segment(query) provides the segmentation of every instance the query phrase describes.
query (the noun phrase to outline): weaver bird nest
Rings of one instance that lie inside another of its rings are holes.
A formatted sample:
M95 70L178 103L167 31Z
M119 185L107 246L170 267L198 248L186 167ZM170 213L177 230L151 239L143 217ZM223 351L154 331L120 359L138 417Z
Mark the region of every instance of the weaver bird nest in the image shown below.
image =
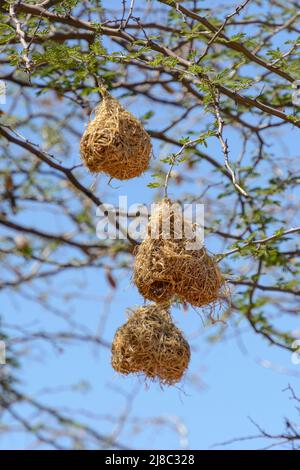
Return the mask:
M150 138L140 122L129 112L124 109L117 100L112 97L108 92L101 90L103 99L100 105L96 109L94 119L90 121L81 139L80 146L80 150L82 159L87 168L92 172L96 173L103 172L114 178L121 180L125 180L139 176L142 173L148 168L152 148Z
M140 245L136 255L134 267L134 281L140 293L147 299L160 303L170 301L175 295L182 301L198 307L205 306L219 300L224 281L217 264L202 245L191 250L194 240L190 235L195 233L193 225L182 217L182 211L172 205L169 200L163 200L151 217L148 229L148 236ZM169 221L169 238L166 238L168 223ZM187 231L186 224L190 224ZM185 237L187 232L190 238Z
M162 384L172 385L181 380L184 373L188 366L190 358L190 347L179 329L175 326L167 309L157 305L149 305L135 309L125 324L118 329L115 335L112 346L112 365L115 370L123 374L136 373L141 373L150 379L156 379Z

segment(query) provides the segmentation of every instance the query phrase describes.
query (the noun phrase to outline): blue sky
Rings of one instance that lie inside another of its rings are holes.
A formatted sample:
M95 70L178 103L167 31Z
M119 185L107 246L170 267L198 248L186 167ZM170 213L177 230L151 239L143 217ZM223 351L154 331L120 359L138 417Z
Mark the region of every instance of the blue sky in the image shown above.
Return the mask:
M289 383L299 390L300 366L292 363L290 353L268 346L264 340L250 332L245 325L241 329L243 333L239 335L230 318L227 325L225 339L216 343L211 343L208 338L214 334L218 326L209 326L205 320L205 316L201 311L173 309L174 318L191 342L192 350L192 359L187 377L179 387L162 388L156 384L146 385L137 377L123 377L116 374L110 366L110 350L81 344L67 345L62 352L38 340L32 351L19 349L22 363L21 377L23 389L54 407L78 409L85 409L85 419L92 422L99 432L111 431L115 424L111 422L111 415L117 416L125 407L124 395L119 393L120 388L128 394L136 392L131 412L119 439L125 445L132 448L159 449L177 449L187 446L192 449L206 449L232 438L256 435L257 431L251 419L267 430L275 433L283 430L284 416L295 417L294 405L285 389ZM104 340L111 342L116 328L124 322L126 308L140 305L143 301L127 274L121 273L117 295L108 285L101 270L68 272L46 282L40 281L35 285L28 284L26 288L29 295L37 293L39 289L48 289L51 304L59 309L63 307L70 313L73 322L79 322L85 329L93 334L103 331ZM4 321L30 327L36 330L57 331L61 328L67 328L65 322L58 316L45 311L41 306L16 296L12 298L8 291L1 294L1 313ZM130 202L150 202L155 191L146 186L151 180L151 171L135 181L107 186L107 178L101 177L98 182L99 195L105 195L106 202L116 202L119 195L127 194ZM61 230L65 223L59 215L37 210L25 210L18 220L32 226ZM6 434L0 432L0 449L22 449L34 445L32 438L20 433ZM269 444L264 440L248 440L229 444L226 449L257 449ZM288 153L294 156L294 149L300 147L297 133L288 131L281 138ZM142 102L125 100L132 111L139 116L143 114ZM231 147L238 154L240 143L236 132L230 132L228 136ZM220 248L213 237L207 237L207 246L216 253ZM217 143L211 142L208 151L223 159ZM74 160L67 164L79 162L78 142L72 142ZM170 193L171 197L179 197L185 190L172 185ZM65 292L74 292L74 297L66 305L61 295ZM155 153L157 157L168 152L167 148L160 150L155 143ZM157 129L164 120L164 115L154 118ZM90 176L84 176L85 183L90 186L94 181ZM93 418L86 415L86 410L99 417ZM200 190L197 180L193 186L196 192ZM26 135L37 142L38 136ZM102 299L109 300L109 309L107 303L103 305ZM204 172L208 168L204 163L201 168ZM69 384L78 384L69 391ZM175 424L180 431L180 435L174 429ZM299 320L294 327L300 329ZM236 298L238 290L231 295ZM167 424L159 426L162 421ZM214 195L213 188L210 197Z

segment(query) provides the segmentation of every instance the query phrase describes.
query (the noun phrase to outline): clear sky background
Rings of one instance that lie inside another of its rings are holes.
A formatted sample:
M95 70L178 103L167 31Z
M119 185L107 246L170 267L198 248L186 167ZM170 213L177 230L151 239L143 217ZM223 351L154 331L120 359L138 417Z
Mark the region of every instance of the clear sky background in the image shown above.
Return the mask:
M26 344L20 349L22 388L55 407L61 407L85 410L85 420L93 422L99 432L112 431L115 425L110 417L117 416L127 407L124 393L135 395L128 418L118 440L130 448L160 449L178 449L187 447L193 449L225 448L230 449L258 449L270 444L264 439L233 442L224 447L219 444L230 439L259 434L252 420L268 431L275 433L282 431L284 426L284 417L296 418L294 406L285 388L290 384L299 391L300 367L292 363L290 353L267 345L263 339L250 332L246 324L240 326L239 334L233 324L233 320L229 319L223 339L218 342L208 341L220 327L208 325L206 313L189 309L186 313L181 309L173 309L174 319L184 331L192 346L192 358L188 374L180 386L162 388L157 384L146 385L138 377L123 377L116 374L110 366L110 350L81 343L67 345L62 352L43 342L36 341L34 349L28 353ZM127 274L120 273L119 290L115 293L105 279L101 270L68 272L48 281L27 286L29 296L39 290L48 289L53 307L67 310L73 321L81 324L88 331L93 334L102 332L105 340L111 343L116 328L124 322L126 308L141 305L143 301ZM8 291L1 294L0 303L2 317L19 326L33 326L37 330L57 331L66 324L57 314L47 312L40 306L29 300L13 297ZM143 176L133 181L113 183L111 187L107 186L107 178L101 177L97 183L97 193L108 202L116 202L119 195L127 194L130 202L149 203L153 197L155 190L146 187L151 180L151 170ZM31 226L55 229L64 227L62 217L56 213L30 209L19 215L19 220ZM33 439L22 433L7 434L0 432L0 449L23 449L34 445ZM299 135L287 129L273 145L292 155L299 146ZM138 117L144 113L140 102L132 99L123 101ZM237 156L240 143L235 132L228 132L229 144ZM74 159L67 164L79 163L78 140L72 144ZM213 237L207 237L206 244L214 253L220 249ZM208 150L223 159L218 145L212 142ZM170 195L177 198L186 188L177 189L174 184ZM161 149L155 144L156 157L165 155L168 148ZM153 126L159 127L165 116L156 117ZM63 298L64 291L72 294L68 305ZM90 186L94 182L91 177L85 176L85 183ZM299 318L292 327L300 330ZM30 135L36 143L41 137ZM195 180L195 191L201 191ZM238 291L232 291L232 297L238 296ZM206 169L205 163L201 168Z

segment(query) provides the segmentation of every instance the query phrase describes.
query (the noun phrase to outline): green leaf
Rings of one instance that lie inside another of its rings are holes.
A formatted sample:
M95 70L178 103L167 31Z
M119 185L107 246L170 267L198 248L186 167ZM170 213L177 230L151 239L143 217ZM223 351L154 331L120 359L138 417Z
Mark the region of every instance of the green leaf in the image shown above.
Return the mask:
M0 44L4 44L14 37L15 35L15 31L13 27L7 24L0 23Z

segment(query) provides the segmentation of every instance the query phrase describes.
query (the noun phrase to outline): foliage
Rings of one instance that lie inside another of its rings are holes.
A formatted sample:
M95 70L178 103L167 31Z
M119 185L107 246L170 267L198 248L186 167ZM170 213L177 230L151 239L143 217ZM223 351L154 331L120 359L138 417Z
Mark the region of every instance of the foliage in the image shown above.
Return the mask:
M299 104L293 102L294 82L299 76L299 16L296 1L274 2L270 0L244 2L238 13L233 3L205 9L201 1L179 2L168 0L137 1L132 12L128 2L113 2L118 10L112 13L109 2L68 0L42 2L9 0L0 6L0 23L1 79L7 83L9 105L1 105L0 122L1 149L0 158L1 201L0 226L2 230L0 256L2 267L0 289L22 299L32 295L39 308L58 313L46 286L41 286L41 281L60 280L63 273L94 271L106 280L114 294L118 295L119 279L124 273L130 277L134 245L130 239L98 242L95 233L95 207L101 207L118 188L95 180L82 169L78 151L80 136L89 117L100 98L99 80L142 120L153 140L155 157L145 183L156 198L162 197L168 178L168 191L175 200L205 202L207 239L217 253L231 289L231 304L213 320L214 328L210 338L221 340L225 335L224 322L231 316L233 328L242 329L246 326L265 341L290 353L294 339L294 320L299 311L299 228L299 166L294 153L288 154L281 141L297 137L300 127ZM53 424L27 428L44 445L57 448L120 446L117 435L109 443L90 426L45 406L25 393L17 379L23 360L12 360L22 354L17 342L9 342L9 328L1 327L0 334L7 336L12 381L0 379L2 405L13 413L16 403L23 402ZM31 330L15 331L15 335L33 340L36 336L58 347L64 338L74 341L78 338L104 348L108 347L104 340L85 334L62 312L69 331L43 332ZM47 222L52 212L58 214L60 221L55 228ZM41 214L41 223L29 225L35 214ZM70 441L65 445L60 437L61 428ZM29 295L28 285L35 287Z

